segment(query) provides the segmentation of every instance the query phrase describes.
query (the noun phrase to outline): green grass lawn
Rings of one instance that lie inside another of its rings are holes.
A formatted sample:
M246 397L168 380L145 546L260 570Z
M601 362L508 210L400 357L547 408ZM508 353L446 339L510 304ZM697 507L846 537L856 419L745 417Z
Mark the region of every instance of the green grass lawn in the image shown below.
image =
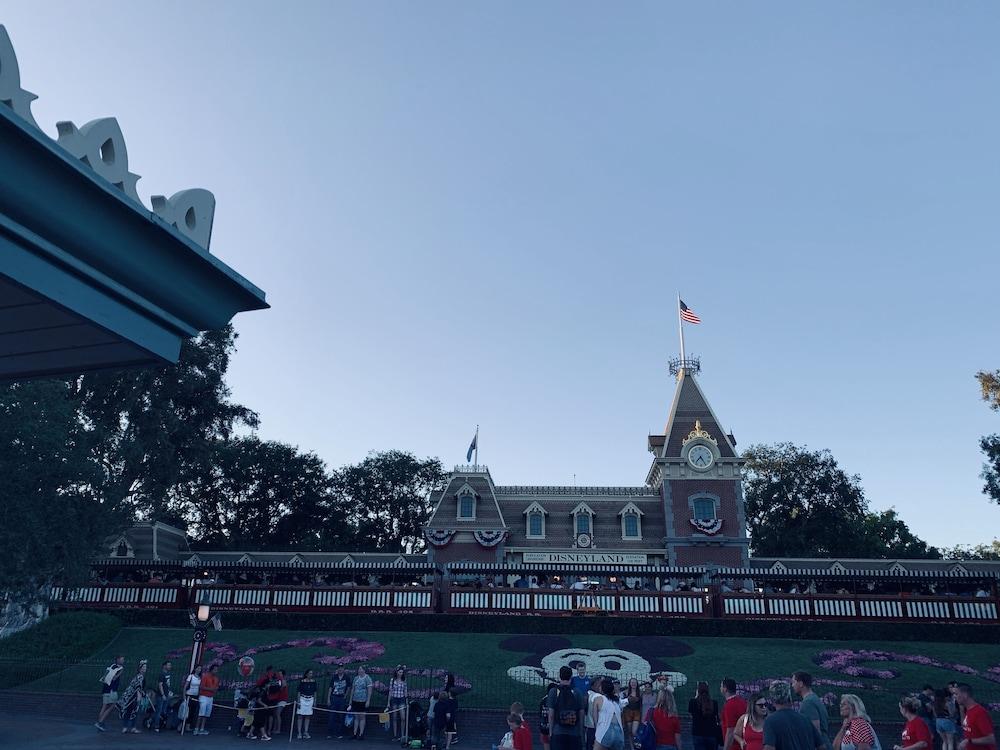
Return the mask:
M953 678L971 683L984 703L1000 703L1000 683L985 679L989 669L1000 666L1000 646L909 642L838 642L749 638L659 637L619 639L598 635L548 636L517 636L483 633L452 634L389 632L336 633L331 632L228 630L210 634L210 642L230 644L221 673L223 680L237 680L236 660L247 650L304 639L349 637L368 642L336 648L324 645L297 645L254 655L257 674L269 663L297 674L310 667L320 673L321 691L325 694L325 677L335 666L315 661L345 656L347 648L360 648L367 667L390 668L402 662L410 667L449 670L471 685L460 697L461 706L505 709L514 699L536 706L544 688L511 679L507 670L523 663L540 664L543 657L568 647L586 655L587 650L616 649L648 658L654 668L666 667L685 676L687 683L676 690L683 711L697 681L708 680L714 694L722 677L731 676L744 683L764 678L789 676L793 670L806 669L818 679L863 683L862 687L819 685L818 694L851 692L860 694L876 717L894 718L898 695L919 689L925 681L940 687ZM116 654L125 654L131 668L141 657L150 661L150 684L167 654L190 645L191 631L187 629L123 628L109 644L95 650L84 663L37 678L28 671L18 683L32 690L93 693L104 665ZM977 673L970 674L923 664L892 662L860 662L860 666L898 672L898 678L855 677L820 667L814 659L819 652L836 649L881 650L965 665ZM415 674L409 678L410 691L423 691L441 684L440 676ZM189 654L173 657L176 672L184 674Z

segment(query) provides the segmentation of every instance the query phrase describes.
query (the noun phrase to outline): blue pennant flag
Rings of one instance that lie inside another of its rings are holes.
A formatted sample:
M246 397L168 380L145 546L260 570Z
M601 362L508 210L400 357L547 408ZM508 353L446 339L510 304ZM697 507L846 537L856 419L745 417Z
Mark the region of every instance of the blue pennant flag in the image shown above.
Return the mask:
M470 462L477 447L478 437L478 430L472 441L467 452L467 462Z

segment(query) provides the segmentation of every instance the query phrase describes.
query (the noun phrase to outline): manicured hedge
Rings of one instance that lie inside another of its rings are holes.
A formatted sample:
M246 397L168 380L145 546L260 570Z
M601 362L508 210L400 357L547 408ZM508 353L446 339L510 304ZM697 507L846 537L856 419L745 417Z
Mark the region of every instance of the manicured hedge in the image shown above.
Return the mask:
M475 615L314 614L222 612L222 618L225 628L281 629L286 630L460 632L514 633L521 634L605 634L610 636L649 635L810 639L831 640L934 641L957 643L1000 643L1000 625L963 625L931 623L767 621L709 619L527 616ZM121 610L114 613L125 625L176 627L187 625L185 613L175 611Z
M54 615L35 626L0 640L0 660L49 660L67 662L81 660L102 649L116 636L123 624L120 619L108 614L92 612L73 612Z

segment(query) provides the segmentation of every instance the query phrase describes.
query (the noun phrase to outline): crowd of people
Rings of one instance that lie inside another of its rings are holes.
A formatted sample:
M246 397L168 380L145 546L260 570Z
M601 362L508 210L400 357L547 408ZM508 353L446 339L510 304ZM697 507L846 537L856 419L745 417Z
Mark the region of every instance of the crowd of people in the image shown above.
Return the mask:
M708 683L699 682L688 706L692 750L883 750L862 698L853 694L843 694L839 701L840 726L831 723L828 708L812 689L812 676L806 672L795 672L790 679L773 681L766 689L746 697L739 694L735 680L723 679L719 687L721 704L712 697ZM540 737L544 750L682 750L680 712L665 676L643 685L633 678L624 685L606 676L589 677L582 665L575 672L566 665L560 669L559 683L550 688L540 707ZM899 698L898 709L905 722L899 741L891 750L990 750L997 745L990 713L976 702L971 686L954 682L940 691L927 684L920 692ZM532 750L524 716L512 711L508 719L509 732L499 746L515 750Z
M298 739L311 739L312 718L317 710L325 712L327 738L364 740L370 716L377 716L396 741L417 734L445 749L456 742L457 693L453 674L446 674L443 688L431 697L429 709L425 714L417 704L408 703L407 673L404 665L398 665L389 681L384 710L374 705L375 683L362 664L350 675L341 664L330 678L324 708L318 707L318 682L312 669L307 669L295 682L294 696L285 670L268 664L257 679L234 687L229 730L239 736L252 740L270 741L281 731L289 706L294 706L294 725L291 729ZM101 677L102 703L94 726L101 732L108 732L107 719L115 710L120 718L122 733L176 731L181 734L208 735L207 724L212 715L220 685L217 665L197 666L179 683L175 682L172 661L164 661L156 681L148 680L148 661L140 660L132 677L125 681L125 658L119 655Z
M235 686L229 730L240 736L267 742L280 732L291 705L295 724L289 729L299 739L309 739L314 712L325 711L326 738L363 740L373 715L394 740L422 740L434 750L449 750L457 741L458 696L453 675L447 674L442 689L432 693L426 713L418 702L409 700L406 666L397 666L385 689L385 702L373 703L376 683L361 664L350 674L341 664L330 678L326 696L318 696L318 682L311 668L295 680L294 695L286 671L268 664L257 679ZM812 688L812 676L806 672L795 672L788 681L772 681L767 689L743 697L734 679L722 679L717 701L706 682L699 682L687 706L692 750L883 750L861 697L846 693L839 698L840 726L831 721L827 707ZM560 667L559 682L550 686L539 707L538 730L544 750L683 750L680 711L666 674L644 683L632 677L623 684L607 676L589 676L584 665ZM118 657L101 678L102 704L95 727L107 732L106 719L116 709L123 733L174 731L205 736L220 685L217 665L197 666L182 680L175 683L172 662L164 661L156 680L147 680L148 662L139 660L134 675L126 681L124 657ZM953 682L939 691L930 685L899 699L898 709L905 722L900 740L891 750L995 750L994 728L988 711L977 703L969 684ZM495 749L532 750L532 733L521 703L513 703L507 718L508 732ZM316 704L325 697L325 709Z

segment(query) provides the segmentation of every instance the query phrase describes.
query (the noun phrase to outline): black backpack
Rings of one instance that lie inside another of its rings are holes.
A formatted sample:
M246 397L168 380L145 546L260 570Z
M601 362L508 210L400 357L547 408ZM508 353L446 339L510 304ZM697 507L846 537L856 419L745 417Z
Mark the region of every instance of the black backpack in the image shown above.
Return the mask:
M580 706L576 695L570 686L561 685L554 689L557 691L554 715L555 721L558 726L569 728L574 728L578 726L578 721Z

